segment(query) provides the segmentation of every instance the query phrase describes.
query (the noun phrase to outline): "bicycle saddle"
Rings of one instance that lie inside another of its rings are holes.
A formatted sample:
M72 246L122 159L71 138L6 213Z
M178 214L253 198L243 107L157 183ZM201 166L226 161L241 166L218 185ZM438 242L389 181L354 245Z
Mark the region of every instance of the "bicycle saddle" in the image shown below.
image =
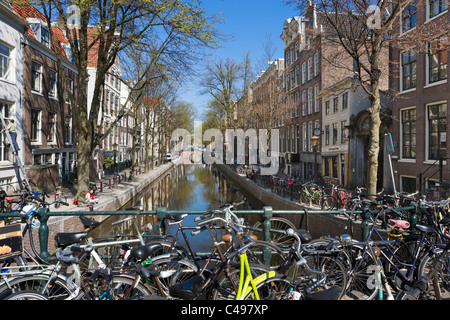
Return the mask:
M87 232L78 232L76 233L57 233L54 238L56 243L57 248L58 247L64 247L73 244L81 242L81 240L84 240L87 236Z
M201 286L203 283L203 279L200 275L196 275L186 281L169 287L169 292L170 296L184 300L193 300L200 294L201 290Z
M86 228L93 228L97 227L100 223L100 222L90 218L86 216L80 215L79 217L85 229Z
M399 228L404 229L408 229L410 227L410 223L409 222L404 220L400 220L388 219L388 223L390 226Z
M301 240L302 244L308 243L312 240L312 236L311 235L308 231L303 229L298 229L300 230L296 230L295 232L299 237Z
M150 244L137 246L133 248L132 249L130 253L131 256L139 260L144 260L150 256L153 252L162 247L163 246L159 243L154 243Z

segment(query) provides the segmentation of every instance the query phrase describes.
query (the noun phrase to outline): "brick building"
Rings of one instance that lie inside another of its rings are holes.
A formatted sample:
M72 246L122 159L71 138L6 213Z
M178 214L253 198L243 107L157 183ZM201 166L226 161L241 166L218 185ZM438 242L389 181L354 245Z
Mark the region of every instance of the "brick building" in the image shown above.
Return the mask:
M76 137L74 130L72 112L72 103L76 104L76 100L70 101L68 91L74 92L77 87L77 69L71 61L71 51L63 31L55 26L49 31L45 16L31 4L22 3L12 3L13 11L28 23L26 41L24 45L24 91L23 143L24 147L22 159L29 179L35 185L50 191L60 184L64 179L68 180L74 177L69 175L75 171L76 163ZM53 32L54 42L56 46L57 55L51 43L50 32Z
M449 195L447 183L450 179L450 172L447 160L450 156L447 146L449 135L447 126L449 90L449 84L447 80L448 42L447 27L449 16L448 5L445 0L427 1L413 1L404 11L394 30L398 41L393 42L391 53L391 66L390 87L397 95L392 104L393 127L392 132L395 151L393 157L393 165L395 181L398 190L409 192L419 190L437 198Z

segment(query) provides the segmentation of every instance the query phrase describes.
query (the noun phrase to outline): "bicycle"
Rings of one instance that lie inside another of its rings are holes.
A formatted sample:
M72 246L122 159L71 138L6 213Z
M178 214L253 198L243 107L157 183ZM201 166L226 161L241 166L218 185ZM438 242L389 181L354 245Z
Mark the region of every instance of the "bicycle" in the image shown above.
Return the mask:
M287 233L296 238L297 245L296 252L298 259L295 263L295 270L292 277L288 277L284 275L272 273L262 275L254 279L245 274L247 271L246 265L247 265L245 253L241 255L241 272L240 291L238 292L237 299L250 300L338 300L340 293L340 289L336 286L332 286L323 290L318 290L326 281L327 276L324 272L316 270L310 267L306 259L302 256L301 249L301 239L299 235L295 233L293 229L288 229ZM316 275L312 277L306 277L306 273ZM297 278L298 273L303 275ZM305 281L310 283L305 285ZM319 276L318 280L315 276Z

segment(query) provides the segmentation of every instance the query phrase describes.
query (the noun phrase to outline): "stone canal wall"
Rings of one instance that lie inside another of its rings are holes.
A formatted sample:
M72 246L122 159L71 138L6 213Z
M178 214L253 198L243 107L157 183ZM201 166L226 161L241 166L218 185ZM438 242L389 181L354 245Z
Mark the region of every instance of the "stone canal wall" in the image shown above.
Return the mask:
M251 200L253 198L261 202L266 206L270 206L274 210L302 210L307 209L308 215L300 214L279 214L279 216L287 217L290 220L300 229L307 229L315 239L323 236L330 236L334 237L349 232L346 228L346 219L330 214L314 214L314 210L318 210L317 208L307 207L296 202L280 196L267 189L262 188L249 179L244 176L239 175L236 171L232 170L228 165L214 164L218 171L222 174L231 182L240 188L242 193ZM359 223L354 226L355 239L361 239L362 229Z
M98 204L94 204L93 211L116 211L126 205L129 201L146 187L169 172L172 168L180 163L182 159L175 159L174 161L160 166L148 172L137 175L133 181L129 181L118 184L116 188L107 189L102 192L97 193L99 200ZM78 216L69 216L54 216L50 217L47 223L49 229L48 244L48 250L50 253L55 250L54 237L58 232L80 232L83 228ZM86 212L88 215L89 207L78 207L72 204L73 199L67 199L69 206L62 206L57 209L51 207L49 212ZM36 226L33 230L33 241L38 251L40 251L38 231L40 222L36 221ZM27 250L31 250L28 234L24 239L24 246ZM91 217L100 222L109 216L103 215L96 215Z

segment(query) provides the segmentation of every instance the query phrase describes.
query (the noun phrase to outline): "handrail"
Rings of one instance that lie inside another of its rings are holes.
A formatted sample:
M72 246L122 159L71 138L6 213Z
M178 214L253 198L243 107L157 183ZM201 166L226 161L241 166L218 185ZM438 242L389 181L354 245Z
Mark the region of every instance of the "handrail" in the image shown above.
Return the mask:
M40 223L38 233L39 237L40 251L39 255L44 259L49 258L48 245L49 228L47 222L50 217L65 216L75 216L88 215L92 216L99 215L106 215L110 216L117 215L130 215L137 214L139 211L85 211L79 212L75 211L57 212L50 212L50 210L45 208L40 208L37 212L37 217ZM248 214L263 215L265 220L263 224L263 230L264 240L269 240L271 224L270 219L273 215L294 214L325 214L338 215L342 213L338 210L288 210L273 210L272 207L265 207L261 210L238 210L232 211L236 214ZM162 229L164 229L164 220L167 214L185 213L192 215L202 214L206 212L205 210L168 210L164 207L158 207L157 210L145 211L140 212L140 215L156 215ZM355 214L360 214L362 218L362 233L361 238L366 241L368 234L370 213L366 207L362 211L354 211ZM7 217L19 217L19 213L12 213L0 213L0 218Z

